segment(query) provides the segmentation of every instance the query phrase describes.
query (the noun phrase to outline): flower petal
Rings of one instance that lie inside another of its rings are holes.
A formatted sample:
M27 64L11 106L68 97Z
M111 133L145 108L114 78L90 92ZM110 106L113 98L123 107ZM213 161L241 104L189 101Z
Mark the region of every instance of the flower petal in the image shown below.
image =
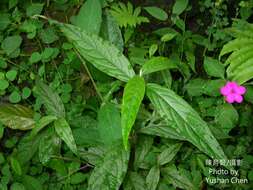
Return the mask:
M226 96L231 93L232 88L231 87L226 85L227 86L223 86L220 90L220 93L224 96Z
M242 95L246 93L246 88L242 86L238 86L235 90L236 93L240 95Z
M226 96L226 101L229 103L234 103L235 99L235 94L231 93Z
M234 96L235 101L238 103L242 103L243 99L243 97L241 95L237 94Z

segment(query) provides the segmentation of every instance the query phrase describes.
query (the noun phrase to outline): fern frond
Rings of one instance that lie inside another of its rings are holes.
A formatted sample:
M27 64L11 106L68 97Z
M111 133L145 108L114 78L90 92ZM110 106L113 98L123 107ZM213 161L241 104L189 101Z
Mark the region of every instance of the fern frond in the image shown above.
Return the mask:
M228 58L224 64L229 65L226 71L228 78L241 84L248 81L249 80L253 79L253 24L248 23L244 21L238 20L236 20L232 28L231 28L226 31L229 31L231 35L237 38L233 40L224 45L220 53L220 57L224 55L232 52L232 53Z
M253 44L253 39L247 38L239 38L234 40L233 40L224 45L220 53L219 57L220 57L228 53L239 50L244 47L246 47Z
M120 27L126 27L128 26L133 27L137 27L135 26L145 22L149 22L148 18L141 16L139 16L141 12L141 8L139 7L138 6L135 10L133 6L129 1L126 5L120 2L121 3L116 4L111 7L110 13L114 16Z

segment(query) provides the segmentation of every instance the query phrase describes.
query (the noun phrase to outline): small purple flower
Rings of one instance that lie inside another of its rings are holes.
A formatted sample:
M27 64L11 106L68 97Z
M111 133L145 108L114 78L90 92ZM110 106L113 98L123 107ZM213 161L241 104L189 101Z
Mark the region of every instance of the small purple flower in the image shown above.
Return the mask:
M232 103L236 102L238 103L242 103L243 99L243 97L242 95L246 93L246 88L237 84L236 82L227 82L226 85L221 88L220 91L221 94L226 97L225 99L228 103Z

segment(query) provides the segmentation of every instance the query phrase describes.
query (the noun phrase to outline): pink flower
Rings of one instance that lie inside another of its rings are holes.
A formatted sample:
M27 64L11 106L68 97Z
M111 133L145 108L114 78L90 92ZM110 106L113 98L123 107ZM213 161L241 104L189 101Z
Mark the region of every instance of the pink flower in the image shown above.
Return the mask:
M221 88L220 91L221 94L226 97L225 100L229 103L233 103L235 102L240 103L244 100L243 99L242 95L246 93L246 88L237 84L236 82L227 82L226 85Z

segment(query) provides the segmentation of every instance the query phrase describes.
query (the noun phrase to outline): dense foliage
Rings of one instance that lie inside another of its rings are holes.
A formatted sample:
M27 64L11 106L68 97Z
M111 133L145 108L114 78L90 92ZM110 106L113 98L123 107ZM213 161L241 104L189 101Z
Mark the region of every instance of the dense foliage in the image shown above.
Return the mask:
M1 0L0 5L0 184L0 190L84 189L93 190L163 190L184 189L188 190L209 189L253 189L253 129L252 113L253 95L253 26L250 22L252 16L253 0L227 0L141 0L137 1L109 0Z

